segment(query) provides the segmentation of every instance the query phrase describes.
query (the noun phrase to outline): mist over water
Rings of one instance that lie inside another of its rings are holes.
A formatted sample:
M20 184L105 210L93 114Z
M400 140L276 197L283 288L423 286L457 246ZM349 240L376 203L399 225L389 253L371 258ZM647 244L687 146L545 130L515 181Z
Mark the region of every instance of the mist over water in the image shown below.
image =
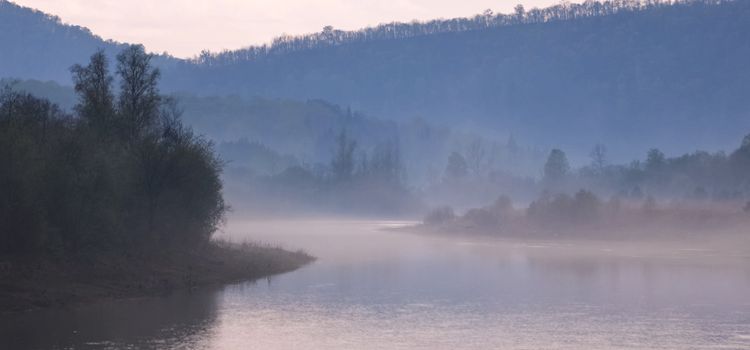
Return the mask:
M543 9L520 4L504 14L478 8L475 16L399 22L397 16L374 26L350 31L328 22L320 31L279 36L267 44L217 52L203 50L188 59L149 53L154 48L112 39L43 11L0 0L0 237L0 349L22 349L750 349L750 233L750 64L750 0L631 0L563 1ZM241 13L241 4L187 3L169 19L130 2L121 5L165 24L189 13ZM202 36L227 39L220 27L202 29ZM327 6L298 8L310 20ZM368 7L360 1L347 4L353 15ZM119 28L126 33L144 31L138 25ZM257 16L285 17L272 11ZM91 4L71 9L86 12Z
M409 222L340 220L247 221L232 218L220 238L263 241L290 249L304 248L319 258L315 263L294 272L259 281L178 293L162 297L105 302L87 306L27 312L2 319L0 333L9 348L47 348L300 349L356 348L361 349L391 349L408 348L441 349L464 348L545 349L740 349L750 347L750 254L735 247L697 248L689 243L641 246L634 243L520 241L426 236L387 229Z

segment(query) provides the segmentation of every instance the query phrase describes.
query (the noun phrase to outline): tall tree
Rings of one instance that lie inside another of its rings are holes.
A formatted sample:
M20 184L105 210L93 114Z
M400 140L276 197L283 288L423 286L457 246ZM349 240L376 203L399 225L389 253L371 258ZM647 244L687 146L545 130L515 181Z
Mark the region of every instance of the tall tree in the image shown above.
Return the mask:
M468 166L466 161L464 157L460 154L456 152L452 152L448 158L448 162L446 166L445 173L446 178L451 180L455 180L463 178L468 174Z
M544 180L550 183L558 183L564 179L570 169L570 166L566 155L561 149L552 149L544 166Z
M606 165L606 147L601 144L597 144L592 150L590 154L591 160L591 165L596 174L602 174Z
M357 144L354 140L348 137L346 130L342 130L336 138L336 150L331 164L331 168L333 175L335 181L346 181L350 179L354 173L355 161L354 156Z
M743 138L742 142L739 148L731 154L730 158L731 162L731 169L734 180L741 186L750 189L750 134ZM750 201L748 204L748 208L750 208Z
M112 119L114 116L114 97L112 91L112 83L113 79L108 70L108 63L107 58L103 50L99 50L91 56L88 66L74 65L71 69L75 90L79 97L79 101L75 108L80 117L88 123L92 127L101 131L108 130L111 126Z
M392 185L400 186L403 180L404 174L399 145L398 141L391 141L380 144L373 150L371 158L367 166L367 171L379 181Z
M662 170L666 164L666 158L663 152L655 148L648 151L645 165L645 169L647 172L656 173Z
M469 144L466 149L466 156L465 158L470 171L471 171L474 176L480 176L484 170L485 164L486 148L481 138L475 137Z
M157 85L160 74L160 70L151 66L152 55L146 53L143 45L131 45L122 51L117 57L117 73L120 79L119 109L127 136L132 138L142 133L149 128L154 126L158 119L161 99Z

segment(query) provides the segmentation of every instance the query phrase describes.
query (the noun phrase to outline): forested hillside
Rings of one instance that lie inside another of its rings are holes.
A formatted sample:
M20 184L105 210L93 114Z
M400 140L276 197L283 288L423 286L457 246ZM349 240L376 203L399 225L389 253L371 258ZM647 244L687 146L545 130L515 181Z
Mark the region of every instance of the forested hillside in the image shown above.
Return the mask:
M8 1L0 0L0 78L14 78L48 80L53 80L70 86L69 68L76 63L86 61L92 52L102 48L112 61L119 51L127 46L123 43L104 39L94 34L87 28L63 23L59 17L36 10L20 6ZM162 55L154 58L156 64L163 69L178 61L168 56Z
M515 175L536 176L544 159L545 149L531 147L531 140L493 136L483 136L454 128L436 125L419 118L399 122L382 119L321 100L298 101L285 99L244 98L238 96L202 97L191 94L181 93L169 96L179 103L179 110L186 124L215 142L219 152L230 168L240 167L260 175L273 175L295 165L315 167L328 163L336 148L336 135L344 131L358 143L356 157L361 162L364 155L388 144L398 145L404 163L406 182L412 185L422 185L439 180L450 154L456 152L465 155L472 163L472 172L478 174L499 171ZM0 80L0 86L9 86L16 90L46 98L67 111L72 111L76 101L74 90L56 83L31 80Z
M406 118L414 116L510 132L546 146L562 146L580 153L598 142L607 142L613 157L627 158L644 153L649 144L672 152L729 147L750 128L750 103L743 92L750 88L750 40L750 1L690 1L674 5L630 6L634 2L620 1L603 3L588 2L584 5L563 5L540 11L518 11L516 17L488 15L460 21L440 21L417 25L388 25L355 33L338 32L329 28L320 34L296 39L283 37L275 46L213 55L204 54L169 82L173 88L197 88L206 93L236 93L274 97L321 98L390 118Z
M281 37L269 45L222 53L204 52L192 60L178 60L163 56L154 61L162 69L164 90L195 95L237 95L245 98L286 99L302 101L321 99L384 119L404 121L419 117L432 124L451 124L507 137L511 135L541 148L561 147L568 150L572 160L583 160L593 144L604 143L613 159L622 161L643 155L651 147L658 147L668 153L728 149L750 129L750 101L745 96L750 87L750 20L750 1L715 0L689 0L670 2L653 0L566 3L543 9L525 9L519 6L513 14L495 14L490 11L470 18L387 24L350 33L326 26L321 32L299 37ZM0 51L0 76L57 80L68 85L65 69L100 45L110 53L118 44L101 40L83 28L63 25L56 18L0 1L0 43L11 50Z

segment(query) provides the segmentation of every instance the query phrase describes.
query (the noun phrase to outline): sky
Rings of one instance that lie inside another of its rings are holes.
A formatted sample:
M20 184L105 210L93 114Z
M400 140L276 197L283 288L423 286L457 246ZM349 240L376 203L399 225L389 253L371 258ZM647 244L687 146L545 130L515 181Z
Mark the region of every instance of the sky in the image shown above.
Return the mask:
M527 9L558 4L559 0L314 0L206 0L200 1L178 0L11 0L17 4L37 9L60 17L63 22L87 27L103 38L132 43L142 43L152 52L167 52L178 57L191 57L203 50L220 51L224 49L236 49L253 45L268 43L274 38L284 34L296 35L320 31L325 25L331 25L338 29L351 30L393 21L407 22L415 19L422 20L472 16L488 9L498 12L511 12L515 4L522 3Z

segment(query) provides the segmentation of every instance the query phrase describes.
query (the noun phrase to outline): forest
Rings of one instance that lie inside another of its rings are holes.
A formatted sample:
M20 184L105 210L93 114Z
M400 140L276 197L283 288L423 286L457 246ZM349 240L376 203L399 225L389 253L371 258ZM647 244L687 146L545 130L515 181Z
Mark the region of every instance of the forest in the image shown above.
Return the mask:
M515 6L509 2L434 0L364 1L162 1L0 0L0 348L5 349L654 349L750 349L750 41L750 0L528 0ZM231 46L215 53L201 48Z
M434 34L471 31L523 24L535 24L612 15L620 13L627 13L662 9L677 5L719 5L732 0L679 0L675 1L655 0L642 1L638 0L622 0L620 1L586 1L580 4L567 2L545 8L534 8L527 11L522 4L516 5L512 14L494 13L489 9L471 18L438 19L426 22L414 21L410 23L400 23L396 22L370 27L355 31L342 31L329 26L324 27L321 32L299 36L286 35L278 37L269 45L253 46L244 49L214 53L205 50L191 61L204 66L215 66L228 65L244 61L265 59L269 56L286 54L295 52L370 41L402 39Z
M545 190L573 193L580 189L588 189L602 196L678 198L707 198L715 200L739 200L747 195L747 184L743 182L742 147L731 152L697 150L677 156L668 156L661 149L651 148L635 161L622 163L611 157L608 144L595 144L582 156L569 157L570 152L531 146L535 140L501 136L484 136L455 127L438 126L421 119L398 122L377 118L361 112L319 100L299 101L233 97L203 97L187 94L171 94L164 99L180 102L178 110L189 125L216 145L216 151L225 163L224 184L231 188L227 195L235 207L267 213L278 210L335 212L341 210L363 213L370 211L391 213L404 212L420 213L427 207L448 204L460 209L470 208L492 201L501 193L521 202L530 202ZM55 84L28 81L8 81L15 89L50 98L71 110L75 92ZM388 163L381 184L392 184L394 193L375 191L379 200L362 201L363 180L372 185L373 174L364 175L383 166L368 164L381 161ZM351 172L361 185L340 186L332 162L345 153L353 165ZM348 153L342 151L339 138L342 134L356 146Z
M72 111L65 111L50 101L5 85L0 92L0 244L1 276L0 311L20 310L116 297L144 296L172 290L265 276L295 269L313 260L302 251L291 252L275 247L217 241L212 237L223 222L227 208L223 195L222 171L225 163L218 156L211 141L193 131L181 121L181 111L175 99L161 94L158 85L161 72L151 64L153 57L138 44L123 49L117 56L113 75L104 51L95 52L87 65L74 65L71 69L77 101Z
M314 260L309 254L256 244L216 241L213 236L224 220L227 209L224 199L222 174L225 163L218 155L212 142L182 123L180 106L175 99L161 94L159 88L160 71L140 44L124 47L116 57L114 74L110 73L108 57L101 51L95 51L87 65L73 65L71 70L77 102L70 111L42 98L17 89L15 84L6 83L0 92L0 241L1 276L0 311L21 310L117 297L145 296L173 290L266 276L295 269ZM58 98L67 93L55 85L42 85L49 91L59 91Z
M636 160L627 165L607 164L605 146L597 145L591 151L591 164L572 170L564 151L557 149L551 150L542 170L542 177L532 187L540 194L526 205L514 205L512 197L502 193L489 205L467 209L461 216L451 206L438 206L429 211L424 220L424 226L431 230L455 231L457 227L466 230L497 235L570 238L575 237L629 239L636 237L666 238L676 235L681 239L731 232L746 226L750 220L750 183L747 175L750 171L750 135L746 135L737 148L728 155L723 152L711 153L700 151L676 157L666 157L659 149L650 149L644 161ZM445 174L466 174L466 164L461 155L453 154Z
M583 159L592 145L607 141L610 158L622 162L639 156L655 146L667 153L680 153L697 149L712 151L733 147L732 141L743 137L750 125L744 112L750 106L741 91L749 89L750 72L744 58L750 53L750 46L744 38L750 36L750 4L746 1L586 1L581 4L567 3L540 9L521 9L509 14L484 13L474 17L439 20L423 23L395 23L349 32L329 28L306 36L278 38L277 42L224 53L206 53L188 61L161 54L153 62L163 73L161 88L166 93L185 93L202 97L236 95L250 101L255 98L301 101L320 100L384 119L399 121L422 119L435 126L447 125L481 133L490 129L506 140L512 135L528 146L542 149L563 148ZM63 24L58 18L2 1L0 42L6 49L0 57L0 77L57 81L70 86L70 79L64 73L68 66L84 60L99 46L112 58L122 44L101 40L83 28ZM25 42L57 54L55 60L28 51ZM671 126L681 124L679 133ZM723 55L727 50L738 54Z
M74 116L63 112L51 102L5 88L2 96L0 113L2 154L2 202L0 206L3 252L52 250L63 254L150 247L155 250L167 246L206 243L222 219L225 208L220 177L222 163L215 155L212 144L182 124L174 101L159 94L158 81L160 74L150 63L151 58L141 46L130 46L118 54L116 72L120 83L117 97L112 90L113 81L104 52L96 52L87 66L76 65L71 69L79 99Z

